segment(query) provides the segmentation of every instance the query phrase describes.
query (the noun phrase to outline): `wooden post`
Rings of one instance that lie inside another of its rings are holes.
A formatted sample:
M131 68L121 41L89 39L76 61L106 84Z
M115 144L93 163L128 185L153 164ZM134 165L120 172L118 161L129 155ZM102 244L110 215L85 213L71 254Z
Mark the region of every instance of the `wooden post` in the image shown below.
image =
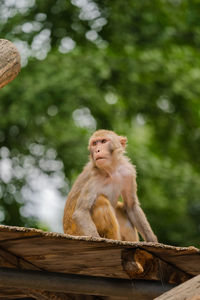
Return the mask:
M134 280L118 279L98 277L78 275L70 275L66 274L37 271L18 270L10 268L0 268L0 287L13 287L23 289L45 290L46 291L90 295L109 296L118 297L121 299L132 299L149 300L154 298L171 289L175 285L165 284L164 288L160 282L139 280Z
M20 70L20 57L19 53L17 49L13 43L9 41L4 39L0 39L0 88L2 88L16 77Z
M181 284L160 296L160 297L155 298L155 300L174 300L172 299L181 300L185 299L188 300L200 300L200 275L197 276Z

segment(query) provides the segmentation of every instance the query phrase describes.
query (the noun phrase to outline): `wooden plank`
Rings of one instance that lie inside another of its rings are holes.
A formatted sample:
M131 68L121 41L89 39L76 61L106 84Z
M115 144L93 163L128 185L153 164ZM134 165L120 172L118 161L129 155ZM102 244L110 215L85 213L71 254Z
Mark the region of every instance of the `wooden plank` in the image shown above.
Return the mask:
M25 260L41 269L44 269L53 272L71 273L98 276L118 277L123 278L129 278L127 274L124 272L121 261L121 248L117 249L110 247L106 248L91 244L84 241L76 243L75 241L71 241L61 239L59 241L55 238L50 238L47 236L46 238L36 237L30 240L29 238L18 240L4 241L3 244L4 249L12 253L19 257L23 257Z
M71 298L66 294L58 292L45 291L33 290L27 289L27 294L35 299L42 300L71 300Z
M21 290L18 288L17 289L6 287L0 287L0 299L10 299L21 298L19 299L27 297L27 294L26 294Z
M20 56L18 51L14 44L7 40L1 39L0 40L0 58L1 56L0 63L0 88L2 88L16 77L20 70Z
M24 259L41 268L48 265L52 271L68 272L78 272L82 273L82 270L88 273L91 269L93 274L97 276L110 276L110 268L112 273L116 269L119 277L118 271L120 272L122 277L128 278L121 265L121 247L106 244L92 242L72 240L64 238L58 238L53 235L52 236L46 235L42 237L30 237L14 239L2 242L4 249ZM102 274L102 266L106 266L106 270ZM97 271L93 270L96 265Z
M180 300L184 300L182 299L191 300L198 300L196 299L200 298L200 275L197 276L174 288L167 292L156 298L154 299L157 300L175 300L173 299Z
M185 248L179 248L160 244L142 243L131 243L111 240L76 237L60 234L48 233L32 229L18 228L0 226L0 238L2 233L6 235L7 231L10 235L8 240L3 240L0 244L7 250L14 253L19 256L25 258L35 264L39 264L38 266L42 267L45 262L50 266L56 265L60 265L60 272L73 272L72 266L73 267L78 270L80 264L80 268L81 270L82 261L87 261L92 270L94 264L102 270L102 265L106 264L108 268L113 268L121 265L120 251L128 248L133 250L138 249L147 251L153 255L168 263L168 262L183 271L192 275L199 274L200 272L200 254L199 250L193 247ZM121 267L117 272L118 276L118 272L123 272ZM66 270L63 261L65 261L67 265ZM103 274L97 272L98 276ZM111 256L113 260L109 260ZM123 277L127 275L119 275ZM177 259L178 264L175 263Z
M47 236L44 238L40 237L36 237L30 240L29 238L19 240L3 241L4 248L18 256L23 258L41 269L53 272L71 273L116 278L129 278L153 280L162 280L165 282L176 283L180 283L190 278L190 277L176 269L163 263L161 264L159 259L153 256L144 250L131 248L130 250L130 257L132 257L131 265L133 265L134 255L135 250L139 252L139 256L141 257L141 253L146 253L146 256L150 256L150 259L146 262L144 267L145 271L140 274L134 273L131 275L123 265L124 258L121 251L125 251L122 246L107 244L107 247L101 243L93 243L85 241L77 241L65 239L57 240L58 239Z
M20 257L18 257L7 251L6 251L2 248L0 248L0 266L7 267L15 268L16 267L20 269L23 268L21 269L38 270L43 270L38 267L31 263L30 263L22 258Z
M1 248L0 251L0 266L3 267L18 268L19 271L19 269L38 270L42 270L42 269L27 261L22 258L16 256ZM23 297L24 295L33 297L34 299L45 300L53 299L54 300L69 300L68 296L62 293L55 293L43 291L27 290L25 290L21 289L20 291ZM11 295L9 291L0 289L0 298L2 293L4 298L5 295L7 298L11 296L11 299L13 299L13 295L15 295L15 297L18 297L19 291L14 289Z
M41 230L29 228L19 227L12 226L0 225L0 242L3 241L14 240L22 238L23 239L27 237L43 236L44 234L45 233Z
M143 300L152 299L173 287L173 285L165 284L164 288L162 284L157 282L135 281L133 287L131 280L114 279L98 277L75 275L69 275L57 273L53 273L33 271L28 271L12 269L0 268L0 286L9 287L19 287L26 289L33 289L49 291L53 292L72 293L86 295L108 296L121 297L129 299L133 298Z
M188 277L184 278L181 273L181 269L187 276L187 272L191 275L200 274L200 251L194 247L184 248L148 243L136 243L117 241L103 239L84 237L76 237L55 233L44 232L39 230L24 228L5 226L0 226L0 239L3 232L4 238L0 243L6 251L13 253L17 256L22 258L31 264L41 269L56 272L81 274L97 276L120 278L129 278L130 274L128 274L126 269L122 265L123 259L121 256L121 251L128 250L133 251L137 250L141 252L144 250L154 256L153 269L146 272L147 268L145 265L145 273L130 278L160 280L179 283L183 281L188 279ZM5 238L7 233L10 234L8 241ZM158 258L167 263L162 263L160 268L160 262ZM170 267L168 264L170 261Z

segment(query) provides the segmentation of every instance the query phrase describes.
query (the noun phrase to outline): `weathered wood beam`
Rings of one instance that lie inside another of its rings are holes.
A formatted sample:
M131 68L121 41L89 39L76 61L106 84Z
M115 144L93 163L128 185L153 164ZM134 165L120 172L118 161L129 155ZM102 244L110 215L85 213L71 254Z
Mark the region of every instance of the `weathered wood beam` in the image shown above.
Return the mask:
M172 299L181 300L185 299L188 300L200 300L200 275L197 276L185 282L158 297L154 300L174 300Z
M0 248L0 263L1 267L12 268L13 266L18 268L19 269L38 270L42 271L41 270L41 269L25 260L23 258L17 257L13 254L5 250L1 247ZM54 300L69 300L69 298L67 295L60 293L54 293L43 291L38 291L27 289L25 289L24 293L25 295L33 297L34 299L45 300L53 299ZM21 288L20 286L21 291L23 292Z
M16 77L20 70L20 57L19 53L17 49L13 43L9 41L4 39L0 39L0 88L2 88Z
M174 287L174 285L165 284L164 288L160 282L139 280L135 281L120 279L115 279L99 277L76 275L68 275L59 273L55 273L35 271L20 270L8 268L0 268L0 286L7 287L20 287L22 289L30 289L39 290L77 294L90 295L109 296L125 298L131 298L143 300L152 299L160 295Z

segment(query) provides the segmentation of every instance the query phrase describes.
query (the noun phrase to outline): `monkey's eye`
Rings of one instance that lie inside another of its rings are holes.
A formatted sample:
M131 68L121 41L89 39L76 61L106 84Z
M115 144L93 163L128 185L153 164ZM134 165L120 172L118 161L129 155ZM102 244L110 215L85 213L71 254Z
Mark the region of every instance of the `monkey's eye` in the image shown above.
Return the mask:
M106 139L102 139L102 143L106 143L108 141Z
M98 145L97 144L97 141L95 141L91 144L94 146Z

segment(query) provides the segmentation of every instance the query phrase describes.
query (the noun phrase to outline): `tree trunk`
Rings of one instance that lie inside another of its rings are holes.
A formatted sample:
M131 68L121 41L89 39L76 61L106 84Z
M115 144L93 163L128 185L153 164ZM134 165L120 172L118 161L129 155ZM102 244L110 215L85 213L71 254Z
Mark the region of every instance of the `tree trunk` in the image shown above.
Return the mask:
M20 70L20 56L18 51L14 44L9 41L4 39L0 39L0 88L2 88L16 77Z

